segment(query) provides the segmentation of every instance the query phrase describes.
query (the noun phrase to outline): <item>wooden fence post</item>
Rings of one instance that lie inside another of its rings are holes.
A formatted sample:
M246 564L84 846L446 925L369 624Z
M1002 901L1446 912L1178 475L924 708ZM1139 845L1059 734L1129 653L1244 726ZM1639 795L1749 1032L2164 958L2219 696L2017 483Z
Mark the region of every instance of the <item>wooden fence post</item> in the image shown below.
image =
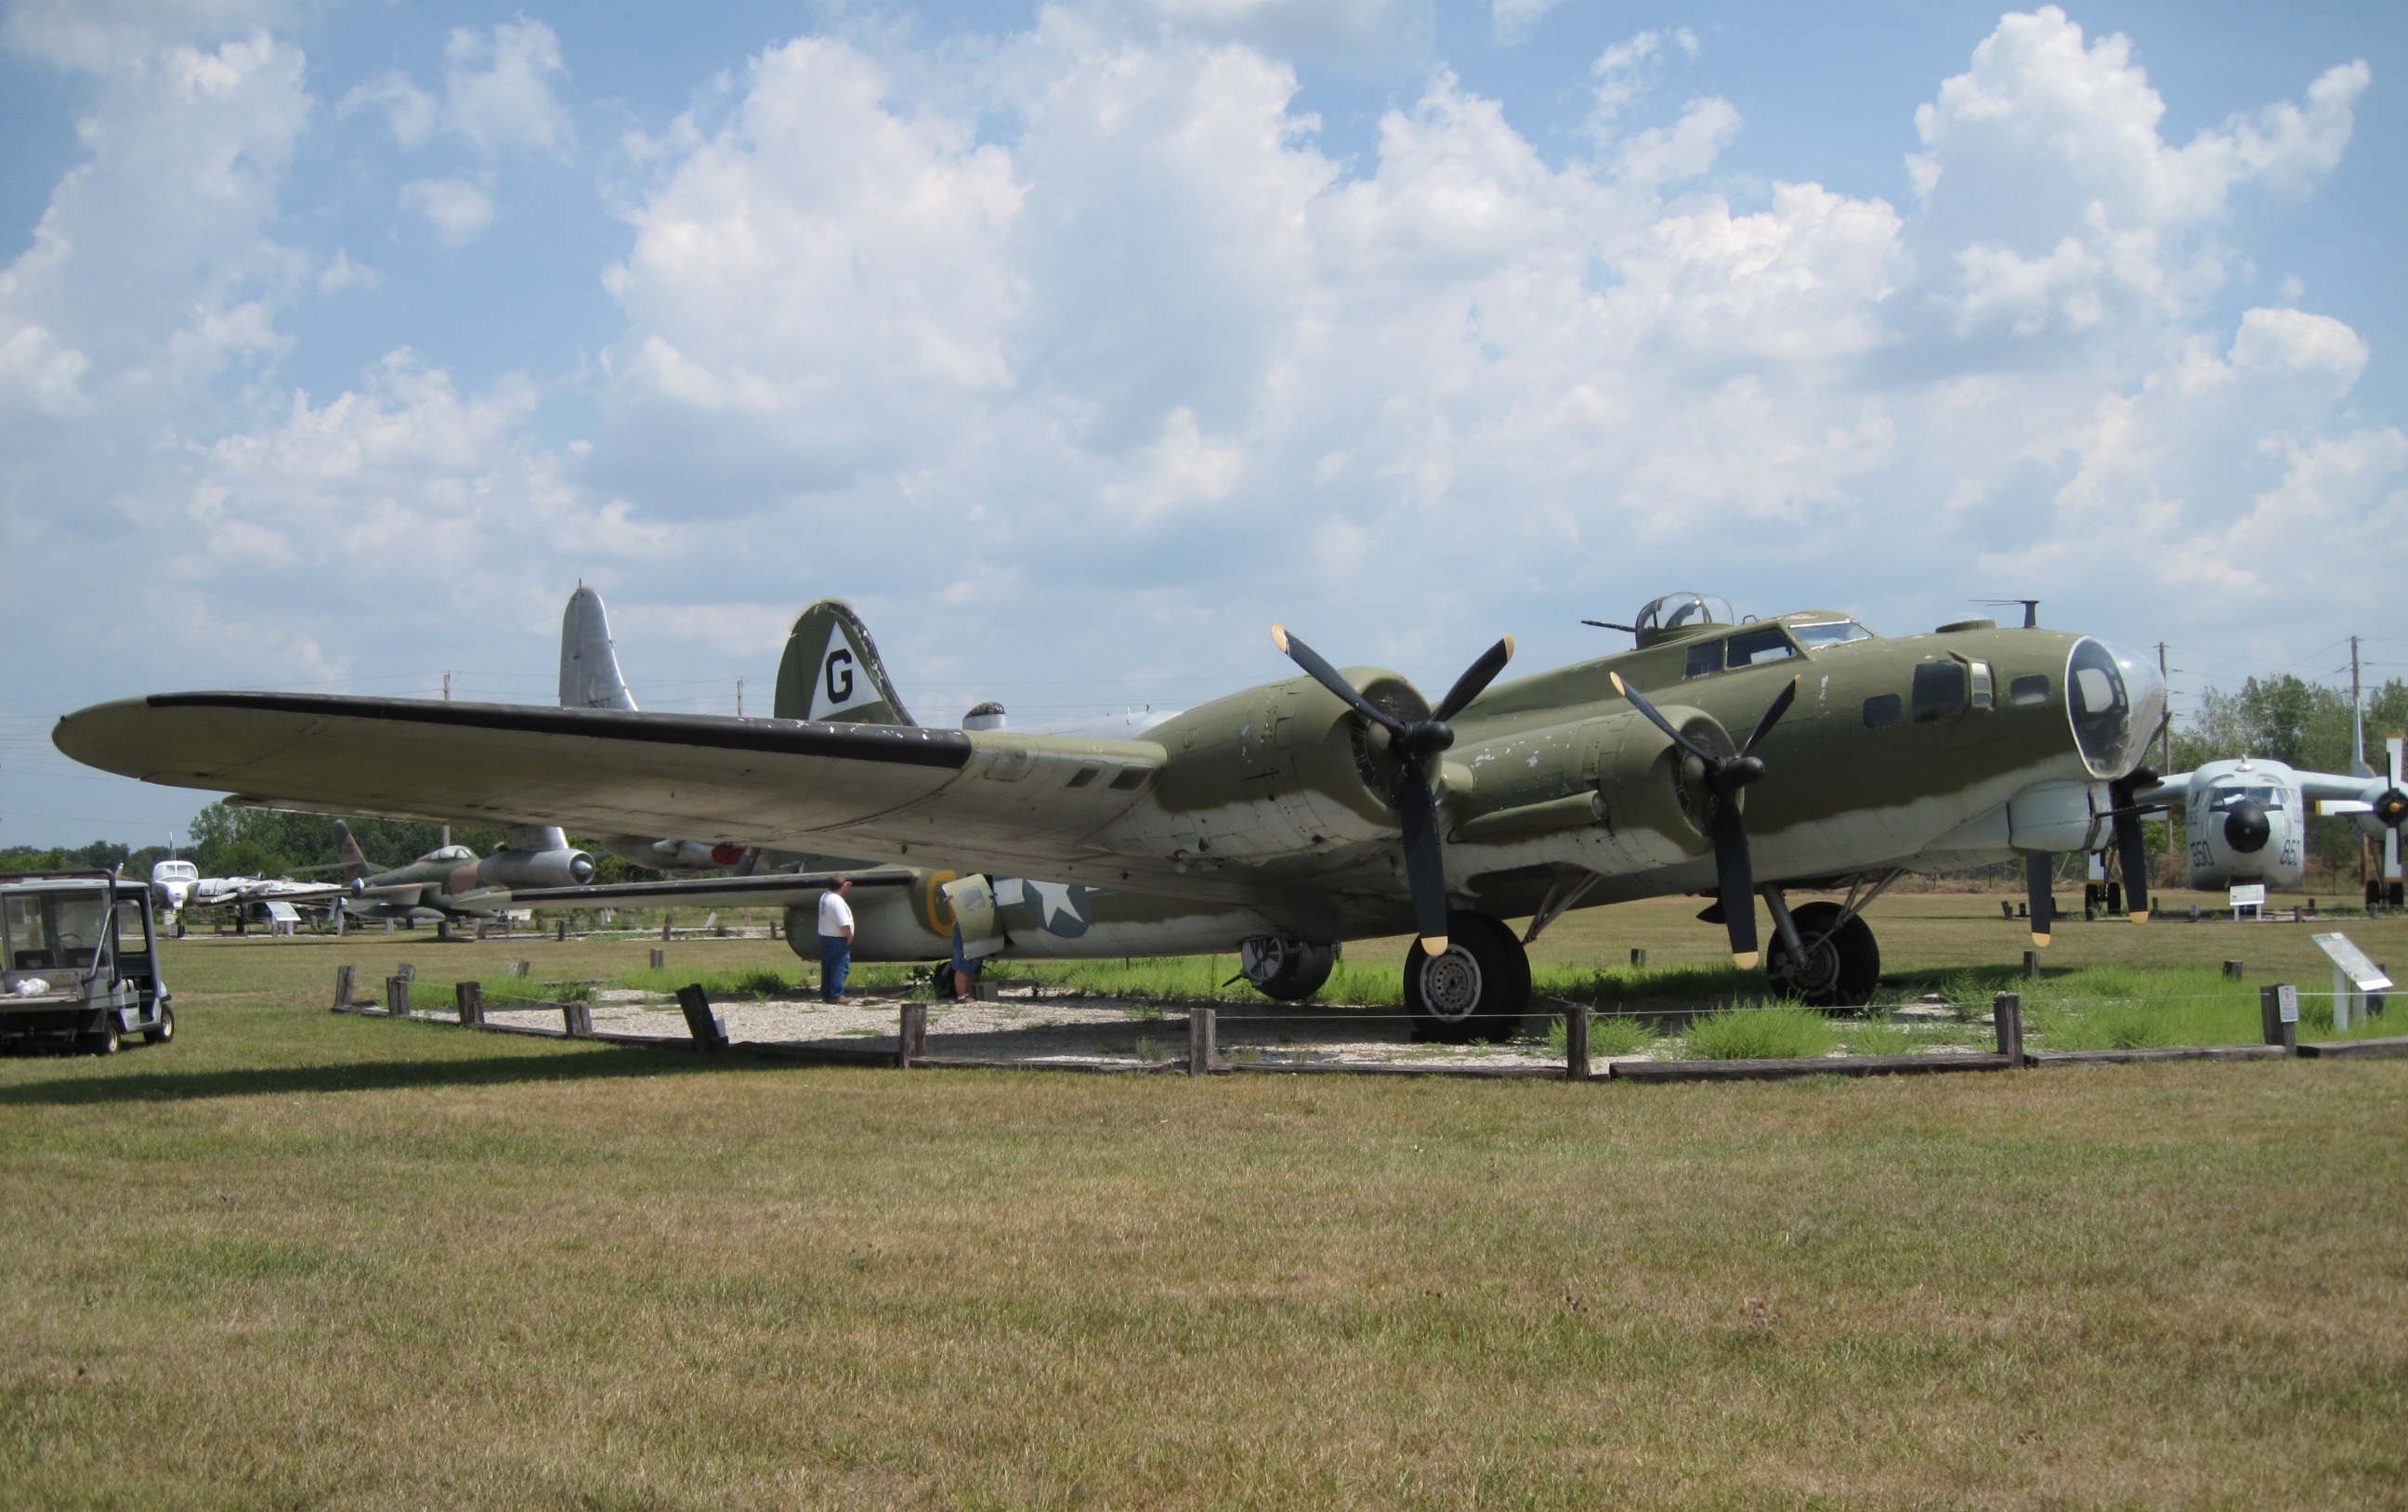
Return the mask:
M1566 1015L1567 1063L1566 1076L1569 1080L1587 1080L1591 1076L1589 1042L1590 1038L1591 1010L1585 1004L1572 1007Z
M1200 1006L1191 1008L1188 1026L1189 1049L1187 1074L1192 1077L1207 1075L1212 1070L1217 1056L1217 1010L1211 1007Z
M670 941L671 935L673 915L665 910L662 921L661 930L661 937L664 942Z
M1648 963L1648 951L1642 948L1631 948L1630 952L1630 963L1633 968L1645 969Z
M565 918L555 920L555 937L558 942L565 943L567 930L567 922Z
M386 1011L393 1016L408 1016L410 1011L410 991L411 978L406 976L396 975L387 978Z
M344 1008L352 1006L355 988L355 965L346 964L338 967L337 973L334 1004L337 1008Z
M718 1019L702 986L697 982L679 989L676 995L685 1019L690 1034L698 1048L704 1051L714 1051L725 1049L729 1043L724 1025Z
M650 950L650 969L658 970L665 969L666 963L666 950L657 947Z
M463 1027L481 1027L484 1020L480 981L461 981L455 987L455 999L459 1020Z
M591 1037L594 1032L591 1006L587 1002L570 1001L563 1004L565 1029L569 1037Z
M910 1069L914 1059L925 1057L927 1006L922 1003L908 1002L901 1006L899 1025L897 1061L898 1069Z
M2260 988L2261 1025L2265 1044L2282 1047L2286 1055L2297 1055L2297 1018L2286 1020L2283 1015L2284 995L2289 991L2296 1015L2296 992L2290 984L2269 983Z
M2036 949L2027 949L2022 954L2024 977L2028 979L2040 979L2042 976L2041 964L2041 953Z
M2025 1063L2020 995L2015 993L2000 992L1994 996L1994 1024L1999 1053L2007 1057L2012 1067L2020 1067Z
M2239 960L2225 960L2222 963L2222 975L2229 979L2239 980L2243 978L2243 962Z

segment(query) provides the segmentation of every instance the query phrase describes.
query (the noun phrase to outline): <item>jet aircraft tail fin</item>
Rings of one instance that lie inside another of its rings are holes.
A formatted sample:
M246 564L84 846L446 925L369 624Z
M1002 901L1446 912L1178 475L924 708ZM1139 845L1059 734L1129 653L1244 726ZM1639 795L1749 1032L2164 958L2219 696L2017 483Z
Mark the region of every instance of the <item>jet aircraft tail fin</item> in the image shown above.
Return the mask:
M633 710L637 707L617 662L603 600L594 588L580 584L568 601L563 621L560 669L560 703L562 706Z
M914 724L884 671L871 636L858 615L844 602L831 599L811 605L795 620L777 679L773 714L781 719L897 725Z
M2350 774L2355 777L2371 777L2377 774L2366 763L2363 708L2361 705L2354 707Z
M337 841L337 858L344 879L347 883L359 881L369 874L371 867L355 838L343 820L336 820L335 826Z

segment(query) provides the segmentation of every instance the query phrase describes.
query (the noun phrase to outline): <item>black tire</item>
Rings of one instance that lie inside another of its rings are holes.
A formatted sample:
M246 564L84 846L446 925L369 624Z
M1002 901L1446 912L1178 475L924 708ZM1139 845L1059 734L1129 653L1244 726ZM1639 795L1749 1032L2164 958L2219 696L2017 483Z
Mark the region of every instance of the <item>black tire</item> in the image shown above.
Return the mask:
M80 1037L81 1046L88 1053L104 1056L117 1054L121 1047L122 1039L119 1025L112 1019L100 1029L87 1032Z
M1777 991L1812 1007L1829 1008L1861 1006L1870 1000L1878 984L1881 954L1872 932L1859 916L1840 923L1840 905L1816 901L1793 909L1793 920L1808 952L1804 963L1796 963L1777 930L1770 941L1767 958L1768 977Z
M1410 949L1405 964L1404 997L1420 1039L1460 1045L1474 1039L1503 1041L1518 1032L1531 998L1531 977L1526 953L1510 928L1492 916L1456 909L1448 916L1449 949L1443 957L1430 958L1417 939Z
M175 1016L171 1007L162 1005L159 1009L158 1022L144 1033L145 1043L153 1046L165 1045L173 1040L175 1033Z

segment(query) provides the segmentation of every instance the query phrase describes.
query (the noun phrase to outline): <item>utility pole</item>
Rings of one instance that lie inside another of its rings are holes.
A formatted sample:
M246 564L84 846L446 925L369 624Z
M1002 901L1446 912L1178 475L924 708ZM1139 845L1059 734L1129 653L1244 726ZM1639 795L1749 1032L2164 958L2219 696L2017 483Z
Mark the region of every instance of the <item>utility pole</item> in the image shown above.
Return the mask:
M736 707L737 717L741 719L744 713L743 705L743 679L739 678L736 681Z
M2171 719L2170 714L2159 731L2160 752L2159 772L2164 773L2172 772L2171 752ZM2169 707L2171 710L2171 697L2168 666L2167 643L2161 641L2156 646L2160 675L2161 686L2169 687Z
M452 701L452 674L448 670L443 674L442 684L442 699L446 702ZM452 845L451 825L447 822L441 828L440 846L446 849Z

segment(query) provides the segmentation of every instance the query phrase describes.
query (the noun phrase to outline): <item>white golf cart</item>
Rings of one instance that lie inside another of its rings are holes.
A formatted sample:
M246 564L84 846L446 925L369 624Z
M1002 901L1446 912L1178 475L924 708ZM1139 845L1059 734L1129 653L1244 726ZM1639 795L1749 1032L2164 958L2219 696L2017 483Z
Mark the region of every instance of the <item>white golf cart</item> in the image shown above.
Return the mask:
M0 876L0 1045L15 1046L50 1039L104 1055L116 1052L124 1034L140 1033L150 1045L172 1039L176 1022L158 966L150 889L109 871Z

